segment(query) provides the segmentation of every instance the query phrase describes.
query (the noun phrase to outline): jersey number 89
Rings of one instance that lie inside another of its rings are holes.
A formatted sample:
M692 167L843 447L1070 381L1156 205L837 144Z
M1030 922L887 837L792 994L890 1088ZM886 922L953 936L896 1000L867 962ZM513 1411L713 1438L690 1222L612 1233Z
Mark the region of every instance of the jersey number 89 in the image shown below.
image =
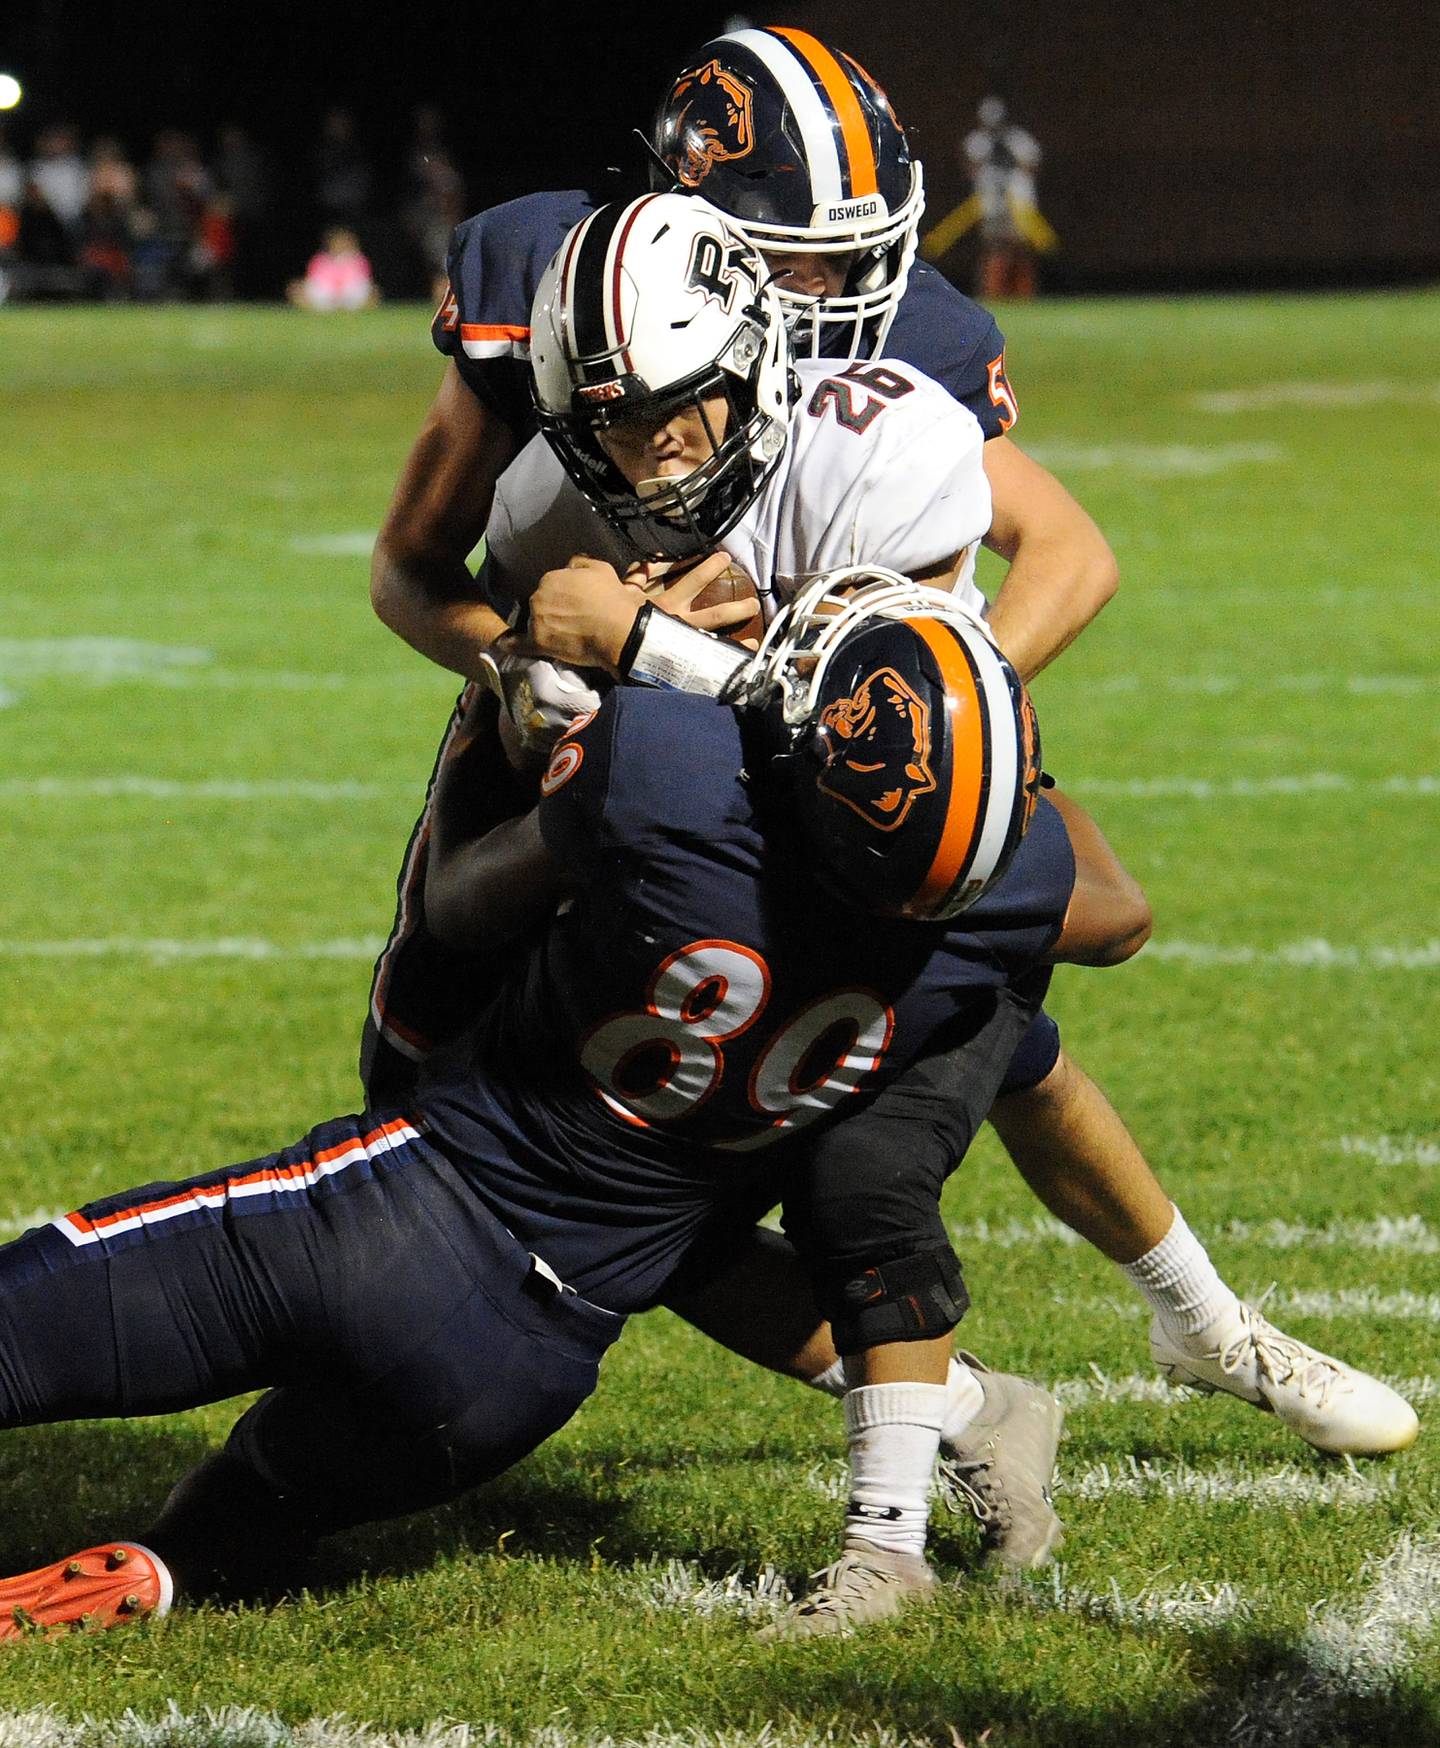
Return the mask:
M771 973L761 956L734 943L714 940L693 942L662 961L646 989L646 1009L613 1017L594 1028L581 1043L581 1062L607 1106L624 1120L642 1126L689 1118L722 1090L727 1068L725 1046L758 1022L770 999ZM744 1094L750 1110L769 1122L742 1137L710 1141L710 1145L741 1151L764 1145L825 1116L878 1069L895 1028L892 1009L869 990L849 987L810 1001L768 1037L750 1070Z

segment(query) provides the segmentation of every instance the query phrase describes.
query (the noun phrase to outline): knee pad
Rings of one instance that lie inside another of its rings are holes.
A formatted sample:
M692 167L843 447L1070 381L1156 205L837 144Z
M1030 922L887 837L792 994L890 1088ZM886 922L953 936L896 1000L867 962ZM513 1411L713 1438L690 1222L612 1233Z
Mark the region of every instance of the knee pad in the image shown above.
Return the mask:
M859 1270L835 1271L819 1287L821 1309L830 1319L835 1349L842 1356L872 1346L897 1341L930 1339L947 1332L961 1320L970 1303L959 1261L948 1247L914 1254Z

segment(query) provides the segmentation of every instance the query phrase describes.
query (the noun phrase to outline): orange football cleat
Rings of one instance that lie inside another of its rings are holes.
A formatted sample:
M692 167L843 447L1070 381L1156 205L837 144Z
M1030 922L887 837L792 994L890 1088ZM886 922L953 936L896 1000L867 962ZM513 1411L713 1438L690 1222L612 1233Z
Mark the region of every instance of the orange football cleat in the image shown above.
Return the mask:
M116 1543L94 1547L30 1572L0 1580L0 1640L68 1626L112 1627L149 1615L165 1615L173 1602L174 1588L171 1575L159 1557L137 1543Z

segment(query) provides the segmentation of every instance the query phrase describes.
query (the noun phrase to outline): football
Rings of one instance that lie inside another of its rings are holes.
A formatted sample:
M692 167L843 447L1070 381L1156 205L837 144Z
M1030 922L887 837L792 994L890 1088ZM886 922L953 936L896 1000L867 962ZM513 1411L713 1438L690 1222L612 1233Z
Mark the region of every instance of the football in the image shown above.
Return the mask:
M764 621L755 581L738 565L731 563L721 575L700 591L693 604L694 608L705 608L736 601L750 601L754 603L752 618L725 629L719 634L742 642L753 648L757 645L764 631ZM678 567L662 577L652 570L646 593L656 596L678 579Z

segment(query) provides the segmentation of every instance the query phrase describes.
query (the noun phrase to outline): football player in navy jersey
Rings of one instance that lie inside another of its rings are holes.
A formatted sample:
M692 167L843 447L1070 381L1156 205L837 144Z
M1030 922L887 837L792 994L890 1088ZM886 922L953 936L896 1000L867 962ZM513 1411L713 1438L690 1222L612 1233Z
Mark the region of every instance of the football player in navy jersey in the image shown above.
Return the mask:
M1115 590L1114 556L1084 510L1010 438L1018 413L994 319L913 256L921 202L921 175L883 93L855 62L795 29L740 29L707 44L671 85L657 116L653 146L675 180L731 212L763 250L811 351L833 357L882 349L936 377L980 422L993 514L984 542L1010 562L987 616L992 632L1024 678L1038 672L1079 633ZM1054 1023L1042 1012L1021 1044L990 1116L1017 1166L1045 1205L1124 1269L1152 1307L1151 1355L1176 1381L1227 1392L1270 1411L1319 1448L1379 1452L1396 1448L1414 1417L1372 1381L1274 1329L1225 1284L1104 1095L1062 1049ZM472 680L506 623L479 594L465 562L484 531L498 477L534 428L527 373L530 300L545 264L573 225L594 209L588 194L574 191L531 196L467 219L452 241L449 293L433 323L433 341L449 361L436 400L407 459L374 551L371 598L382 619L423 653ZM437 946L425 925L423 894L427 831L423 817L402 872L396 929L373 991L361 1068L371 1094L408 1088L430 1043L463 1023L476 964ZM724 1283L671 1304L735 1351L839 1391L838 1374L823 1327L800 1363L768 1344L756 1302L777 1306L793 1273L761 1233Z
M952 597L882 575L843 600L818 582L731 677L733 708L692 693L618 688L558 743L535 807L516 813L475 733L496 699L477 696L440 784L429 889L437 921L487 951L527 941L472 1030L435 1055L410 1106L323 1122L292 1148L185 1182L159 1182L91 1203L0 1247L0 1426L167 1412L262 1388L221 1451L184 1480L142 1540L106 1543L0 1583L0 1637L71 1622L117 1625L225 1580L286 1575L314 1536L446 1500L515 1463L578 1410L629 1313L654 1302L711 1222L785 1193L797 1242L848 1359L853 1480L844 1554L786 1630L829 1631L886 1615L935 1584L923 1554L928 1493L946 1407L950 1336L967 1300L938 1209L939 1180L795 1144L879 1109L905 1064L967 1043L966 1136L975 1129L1038 999L1034 973L1057 956L1112 963L1142 939L1129 885L1078 810L1040 798L1039 744L1027 695L982 628Z

